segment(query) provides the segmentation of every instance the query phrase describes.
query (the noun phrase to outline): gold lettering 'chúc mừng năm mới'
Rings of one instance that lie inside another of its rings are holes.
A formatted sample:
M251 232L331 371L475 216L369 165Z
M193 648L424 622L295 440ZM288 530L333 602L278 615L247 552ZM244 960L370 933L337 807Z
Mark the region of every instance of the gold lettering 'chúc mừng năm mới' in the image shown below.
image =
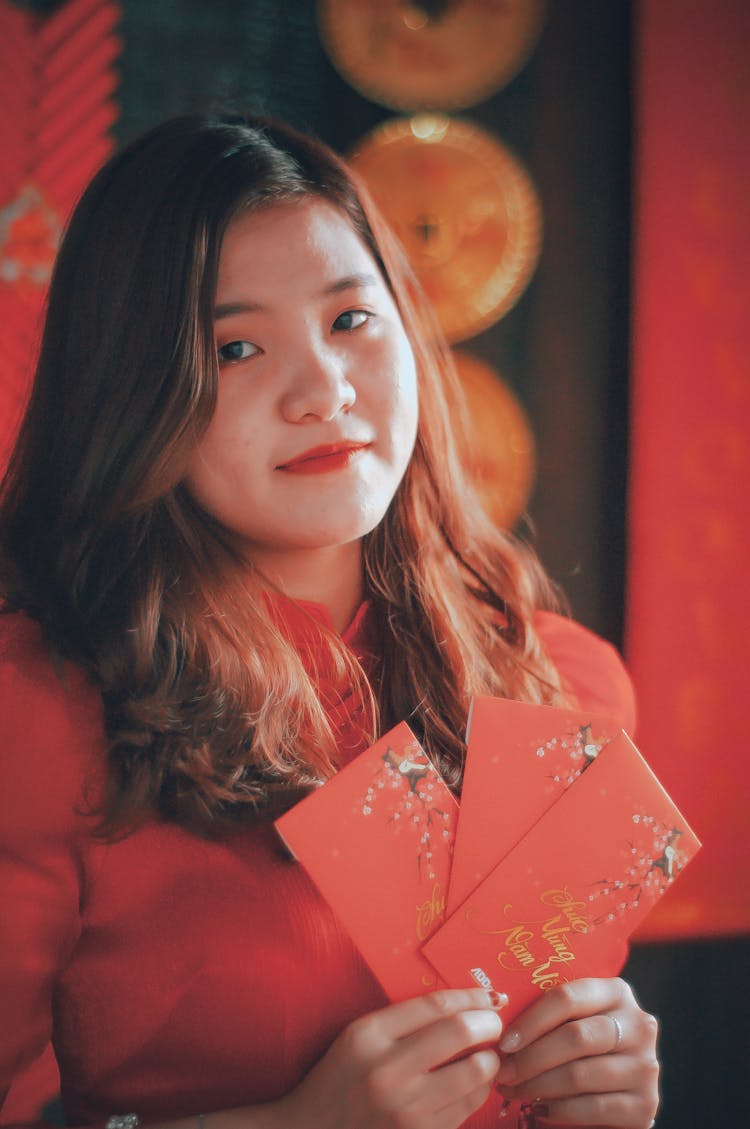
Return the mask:
M567 888L547 890L540 897L540 902L557 910L555 914L529 922L515 921L506 929L481 931L503 939L503 946L496 956L498 962L505 971L516 971L520 968L529 971L532 983L541 990L546 991L560 983L572 978L572 971L566 968L575 961L575 936L589 932L590 923L585 913L585 903L575 899ZM504 917L513 919L513 905L509 903L504 906Z

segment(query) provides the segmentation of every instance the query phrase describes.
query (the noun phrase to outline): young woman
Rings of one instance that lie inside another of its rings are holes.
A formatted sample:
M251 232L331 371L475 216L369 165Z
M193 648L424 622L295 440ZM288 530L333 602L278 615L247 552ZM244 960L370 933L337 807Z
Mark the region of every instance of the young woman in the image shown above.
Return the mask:
M469 697L476 692L608 710L632 728L630 684L612 648L554 612L552 589L529 549L489 525L463 481L450 432L461 411L451 364L399 249L345 166L327 148L280 125L237 119L184 118L165 124L117 155L95 178L73 216L56 265L34 391L5 483L0 514L2 774L2 909L0 1071L4 1088L53 1038L68 1123L166 1123L199 1129L427 1129L495 1125L505 1098L523 1099L539 1121L646 1129L657 1108L656 1026L621 980L588 979L549 992L506 1031L492 1000L481 990L445 991L390 1005L302 869L282 852L271 820L405 717L453 788L460 790L463 733Z

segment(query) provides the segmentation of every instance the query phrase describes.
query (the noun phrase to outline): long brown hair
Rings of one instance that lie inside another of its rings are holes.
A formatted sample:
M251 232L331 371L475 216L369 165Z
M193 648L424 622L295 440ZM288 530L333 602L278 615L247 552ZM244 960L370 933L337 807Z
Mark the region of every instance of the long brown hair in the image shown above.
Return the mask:
M368 724L371 736L407 716L453 787L460 788L466 710L471 694L482 692L537 702L560 701L559 681L533 630L534 610L554 605L554 591L532 552L513 537L492 527L464 481L450 425L460 413L460 393L450 357L398 245L352 173L327 147L285 126L259 119L190 117L167 122L121 152L95 177L72 216L54 270L35 385L6 478L0 505L0 586L6 611L22 610L39 621L57 653L85 667L103 702L111 770L102 808L104 830L128 829L153 812L207 834L236 820L268 818L336 769L335 741L314 683L291 642L270 615L261 592L268 586L243 559L230 534L198 506L183 485L187 457L212 418L218 378L212 315L222 237L237 211L317 193L342 210L371 251L394 295L416 356L420 395L418 435L410 465L384 520L364 540L365 584L374 612L382 663ZM340 683L365 678L356 661L332 632L322 634Z

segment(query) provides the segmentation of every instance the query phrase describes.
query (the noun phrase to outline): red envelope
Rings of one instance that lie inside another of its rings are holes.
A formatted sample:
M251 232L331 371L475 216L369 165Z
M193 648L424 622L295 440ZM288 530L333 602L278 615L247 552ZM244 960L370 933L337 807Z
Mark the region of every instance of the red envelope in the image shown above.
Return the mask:
M338 916L392 1002L422 994L439 984L434 970L421 954L421 944L437 929L444 916L458 808L457 802L405 723L401 723L277 821L276 828Z
M609 976L619 969L622 944L699 849L699 841L628 737L621 731L514 848L427 943L422 950L446 983L453 987L480 985L508 993L510 1003L502 1012L505 1025L543 992L580 976Z
M450 915L540 818L622 729L615 719L587 712L518 702L479 695L472 700L467 727L468 748L447 909Z

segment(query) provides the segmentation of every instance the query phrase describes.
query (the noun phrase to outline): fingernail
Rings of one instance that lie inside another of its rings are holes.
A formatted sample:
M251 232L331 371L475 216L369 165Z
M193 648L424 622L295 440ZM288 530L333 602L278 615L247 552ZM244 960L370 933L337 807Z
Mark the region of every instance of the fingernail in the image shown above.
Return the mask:
M507 1052L511 1052L517 1049L521 1042L521 1034L517 1031L509 1031L501 1041L499 1045L501 1051Z
M494 991L487 992L490 1003L490 1005L493 1009L500 1010L508 1004L509 998L505 993Z

